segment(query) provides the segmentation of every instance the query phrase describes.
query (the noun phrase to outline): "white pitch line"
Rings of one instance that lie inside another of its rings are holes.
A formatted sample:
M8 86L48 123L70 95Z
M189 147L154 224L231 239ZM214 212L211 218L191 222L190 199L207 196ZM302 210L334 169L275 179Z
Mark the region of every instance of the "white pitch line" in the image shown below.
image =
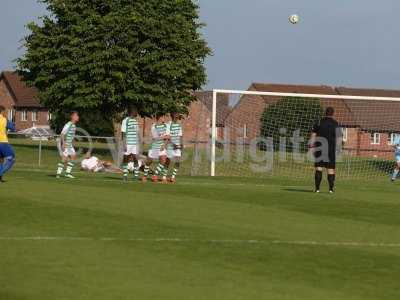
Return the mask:
M275 245L279 244L284 245L313 246L331 246L339 247L343 246L354 247L361 247L400 248L400 243L363 242L332 242L310 241L294 241L274 240L270 241L264 240L251 240L219 239L202 240L200 239L168 238L127 238L105 237L93 238L95 237L53 237L38 236L34 237L0 237L0 241L93 241L116 242L137 242L160 243L197 243L220 244L258 244Z

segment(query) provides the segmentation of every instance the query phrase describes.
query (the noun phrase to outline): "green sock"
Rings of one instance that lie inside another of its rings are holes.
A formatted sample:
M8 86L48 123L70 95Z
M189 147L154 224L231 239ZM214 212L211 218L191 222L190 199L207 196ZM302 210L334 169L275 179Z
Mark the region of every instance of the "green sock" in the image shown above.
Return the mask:
M73 164L75 163L71 161L69 162L68 162L66 170L66 174L69 175L70 175L75 164Z
M123 167L123 175L124 177L128 177L129 173L128 164L124 164Z
M134 166L134 178L139 178L140 173L139 168L139 166L137 162L136 162Z
M150 167L146 165L144 169L144 177L148 177L149 173Z
M171 175L172 178L176 178L178 171L177 167L174 167Z
M60 174L61 176L64 170L64 163L60 162L61 163L58 163L57 175L59 176Z

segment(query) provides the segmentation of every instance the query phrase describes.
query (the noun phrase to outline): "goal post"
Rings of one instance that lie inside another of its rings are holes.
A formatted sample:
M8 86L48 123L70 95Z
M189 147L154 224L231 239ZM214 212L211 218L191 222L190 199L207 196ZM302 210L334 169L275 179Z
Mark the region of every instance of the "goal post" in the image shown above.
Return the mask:
M295 132L301 134L297 137L304 140L309 138L313 124L323 116L323 111L329 106L333 107L343 135L341 146L342 155L338 170L343 176L350 178L368 178L385 175L393 169L394 157L394 139L400 135L400 91L366 90L343 89L326 87L326 92L321 86L321 91L305 88L306 92L276 91L275 86L272 90L254 91L213 89L211 123L210 176L262 176L275 174L304 176L304 170L312 171L313 163L306 149L307 141L303 141L300 146L293 142ZM251 160L250 155L270 157L272 166L255 171L249 168L258 169L257 164L258 159ZM228 98L229 110L220 105L221 97L225 103ZM296 161L296 156L303 158ZM348 90L351 94L344 94ZM372 95L367 93L372 91Z
M212 109L212 114L211 135L211 164L210 168L211 172L210 176L215 177L215 172L216 154L216 150L217 130L216 126L217 122L217 102L218 90L213 90Z

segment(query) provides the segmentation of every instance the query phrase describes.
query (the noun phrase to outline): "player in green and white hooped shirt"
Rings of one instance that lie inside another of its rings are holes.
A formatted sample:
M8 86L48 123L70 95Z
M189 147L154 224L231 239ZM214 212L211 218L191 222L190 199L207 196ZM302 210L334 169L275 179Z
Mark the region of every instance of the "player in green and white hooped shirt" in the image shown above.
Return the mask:
M57 174L57 178L60 178L66 167L65 177L72 179L75 177L71 174L73 168L75 164L76 157L76 153L73 145L73 141L75 137L76 131L76 125L79 121L79 116L78 112L74 111L70 113L70 120L64 127L61 133L60 140L61 153L61 157L62 161L58 165Z
M179 121L181 118L180 114L176 112L170 113L172 122L168 123L169 128L170 138L169 142L167 146L167 166L165 169L164 177L165 175L166 177L171 160L174 164L174 165L170 174L170 182L175 183L177 174L180 167L181 160L182 154L182 149L183 145L182 142L183 132L182 125Z
M137 179L139 178L139 171L138 156L139 152L140 132L138 119L138 112L136 107L129 107L129 116L123 120L121 128L122 138L124 146L123 176L125 182L128 180L129 170L128 166L132 161L134 164L134 178Z
M149 151L147 160L145 165L144 172L143 182L146 182L149 172L151 165L154 160L158 160L159 162L156 168L152 177L152 182L158 182L159 176L163 174L167 158L167 153L166 148L169 138L169 129L167 125L161 119L162 115L156 115L156 123L152 125L151 131L153 140L152 143L151 148ZM164 181L166 183L166 177Z

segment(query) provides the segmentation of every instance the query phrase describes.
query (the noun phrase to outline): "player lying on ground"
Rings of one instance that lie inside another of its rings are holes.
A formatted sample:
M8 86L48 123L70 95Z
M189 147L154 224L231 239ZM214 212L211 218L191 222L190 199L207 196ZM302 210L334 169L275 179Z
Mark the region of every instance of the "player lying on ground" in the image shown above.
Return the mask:
M123 177L124 181L128 180L129 171L128 164L133 163L134 167L133 171L134 179L139 179L139 169L138 158L139 150L140 132L139 123L137 119L138 115L137 107L131 106L128 110L129 116L123 120L121 127L122 139L124 147L123 172Z
M396 166L391 178L392 182L394 182L397 178L399 174L400 170L400 136L398 135L396 135L394 142L395 157L396 165Z
M150 167L154 160L158 160L159 162L156 168L152 177L152 182L158 182L160 176L162 176L162 181L166 184L167 180L165 173L164 174L165 170L167 158L167 153L166 149L169 138L169 129L167 125L161 119L162 115L156 115L156 123L152 125L151 131L153 140L152 143L151 148L148 153L148 158L147 158L144 170L144 175L142 181L146 182L150 171Z
M320 187L323 175L323 168L327 169L329 186L329 192L332 193L334 192L336 161L336 155L337 143L340 142L340 136L338 136L339 123L334 118L334 110L332 107L328 107L325 113L325 117L314 124L312 131L310 147L315 159L315 189L316 193L320 193Z
M84 171L96 173L103 172L122 174L123 173L122 169L115 167L114 167L112 163L108 161L101 160L95 156L92 156L90 152L88 152L85 157L86 158L82 160L81 165L81 169Z
M104 160L102 160L95 156L92 156L90 152L88 152L85 157L81 162L81 169L84 171L95 173L106 172L108 173L123 174L123 170L120 168L114 166L112 162ZM137 168L133 162L131 162L127 164L128 171L133 172ZM144 166L144 162L142 159L138 159L137 164L138 168L143 171Z
M181 117L176 111L171 114L171 119L172 121L168 124L169 128L170 138L169 142L167 146L167 160L165 169L164 174L168 171L170 164L173 163L173 167L170 176L169 181L175 184L177 174L180 167L181 160L182 154L182 150L183 142L182 144L183 131L181 123L179 122Z
M5 107L0 106L0 158L2 161L0 165L0 183L4 183L3 177L7 171L8 172L11 169L15 162L15 153L12 147L8 142L7 131L15 131L15 127L13 123L9 120L7 120Z
M70 120L64 127L61 133L60 140L60 154L62 161L58 165L57 174L57 178L61 177L64 171L64 168L66 168L65 177L72 179L76 178L72 174L73 166L74 168L76 158L76 154L75 150L73 146L73 142L75 138L76 132L76 125L79 121L79 115L76 111L70 112Z

